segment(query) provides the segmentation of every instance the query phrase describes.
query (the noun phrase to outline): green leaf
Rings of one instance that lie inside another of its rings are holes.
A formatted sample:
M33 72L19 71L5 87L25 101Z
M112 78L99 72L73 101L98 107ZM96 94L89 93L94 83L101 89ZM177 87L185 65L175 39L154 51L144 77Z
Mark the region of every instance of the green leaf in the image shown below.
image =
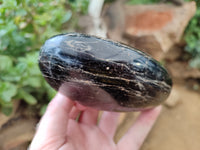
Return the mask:
M25 102L26 102L31 105L35 105L37 102L36 98L34 97L30 94L24 90L22 89L20 89L19 92L19 97L23 98Z
M0 77L0 81L1 80L8 82L16 82L20 81L21 77L20 75L16 75L14 71L13 73L2 73Z
M13 63L11 57L6 56L2 55L0 55L0 71L4 71L10 69L12 67Z
M51 87L49 86L51 85L47 84L46 80L44 86L47 90L48 96L49 101L50 100L56 95L57 91L55 90Z
M43 113L45 113L47 108L47 104L46 104L42 106L40 110L40 113L39 113L41 116L45 114Z
M17 9L16 15L19 16L23 16L27 15L27 11L24 9L19 9L18 11ZM22 0L20 0L20 1L21 1Z
M27 63L21 62L20 62L16 65L15 70L18 74L23 74L23 71L24 73L27 68Z
M0 37L1 37L7 34L8 31L4 29L1 29L0 32Z
M16 6L17 4L16 0L3 0L3 3L4 7L8 7L11 8Z
M5 102L10 102L12 99L17 93L17 86L14 85L14 84L7 82L1 82L0 85L0 102L1 100Z
M72 16L72 12L71 11L67 11L67 12L62 19L62 23L64 23L68 21L69 21Z
M41 87L41 77L30 77L26 78L26 79L22 81L22 85L25 86L30 86L34 88L38 88Z
M17 1L17 5L19 5L20 4L22 0L15 0Z
M189 62L191 67L196 68L200 68L200 56L197 56L194 58Z

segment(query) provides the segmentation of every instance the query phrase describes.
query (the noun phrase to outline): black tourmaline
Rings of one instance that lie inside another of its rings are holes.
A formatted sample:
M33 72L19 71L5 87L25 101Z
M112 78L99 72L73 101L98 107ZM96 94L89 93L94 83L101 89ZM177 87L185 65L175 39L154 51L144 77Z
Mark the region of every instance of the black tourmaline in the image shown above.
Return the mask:
M55 36L47 40L41 49L39 60L39 65L43 75L49 84L55 89L68 97L72 100L77 101L83 105L102 110L115 111L131 111L147 109L160 104L167 98L171 90L172 84L171 78L165 69L155 60L148 55L140 51L122 44L93 36L76 33L69 33Z

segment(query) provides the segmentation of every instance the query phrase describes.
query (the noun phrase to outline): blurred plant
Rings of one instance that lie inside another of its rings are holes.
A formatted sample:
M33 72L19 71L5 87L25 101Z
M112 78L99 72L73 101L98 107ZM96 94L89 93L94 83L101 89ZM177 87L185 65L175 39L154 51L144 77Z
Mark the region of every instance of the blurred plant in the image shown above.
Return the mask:
M51 88L48 85L44 80L39 70L37 61L38 57L38 51L46 39L56 34L60 34L62 32L66 32L67 30L62 28L63 23L68 22L72 20L72 15L78 11L85 11L88 4L85 3L89 0L82 0L80 5L77 1L67 3L65 0L39 0L41 1L33 0L2 0L0 3L0 107L1 111L8 115L12 112L13 102L15 100L23 100L31 105L36 105L43 109L46 105L48 101L47 100L52 98L55 93L55 91ZM69 5L69 8L64 6ZM75 2L78 4L75 6Z
M200 1L196 1L197 5L197 10L194 17L191 20L185 32L185 37L184 37L187 44L185 48L185 52L186 51L191 54L190 66L196 68L200 69Z
M69 4L72 10L73 11L81 13L86 14L88 10L89 0L68 0L68 4Z
M78 30L79 28L78 24L78 20L80 16L80 15L84 15L87 14L88 10L89 1L91 0L66 0L66 8L71 10L72 12L72 16L70 17L74 19L71 19L66 23L62 26L65 28L68 28L69 31L74 31L72 30L76 29Z

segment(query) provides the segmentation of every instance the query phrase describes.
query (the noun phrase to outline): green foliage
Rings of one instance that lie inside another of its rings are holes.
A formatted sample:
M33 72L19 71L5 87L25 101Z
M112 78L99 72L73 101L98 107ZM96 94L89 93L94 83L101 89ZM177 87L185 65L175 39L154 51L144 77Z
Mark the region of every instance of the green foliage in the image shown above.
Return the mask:
M86 14L88 10L89 0L69 0L68 3L73 11L78 12L85 14Z
M190 22L185 32L185 40L187 44L185 48L185 50L191 54L190 66L195 68L199 68L200 70L200 7L199 7L198 8L195 15ZM196 4L199 6L200 5L200 0L199 3Z
M50 88L43 78L39 69L38 64L38 51L46 39L54 35L59 34L68 30L63 28L63 24L72 20L72 16L75 11L82 12L86 13L87 6L88 4L88 0L84 0L71 2L66 4L66 0L39 0L41 1L33 0L1 0L0 3L0 107L1 111L8 115L12 112L13 102L15 100L23 100L30 105L36 105L44 109L49 99L50 99L54 96L55 92L52 88Z

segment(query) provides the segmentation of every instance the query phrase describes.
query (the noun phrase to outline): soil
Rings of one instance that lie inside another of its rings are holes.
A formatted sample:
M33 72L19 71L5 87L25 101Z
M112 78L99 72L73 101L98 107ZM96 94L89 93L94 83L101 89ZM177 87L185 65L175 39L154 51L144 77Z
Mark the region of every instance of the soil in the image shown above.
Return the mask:
M179 102L175 106L171 107L164 105L161 113L158 119L150 133L146 139L140 150L199 150L200 148L200 115L199 111L200 107L200 94L191 90L187 88L185 84L174 84L173 89L179 97ZM127 130L132 124L136 115L133 115L136 113L128 113L125 117L123 122L120 126L116 135L115 140L117 141Z
M183 85L174 85L174 87L173 87L178 93L180 97L180 103L176 106L173 108L169 108L163 107L163 109L160 116L157 121L154 127L144 143L141 149L142 150L195 150L199 150L200 148L200 115L199 111L200 107L200 95L197 93L188 89Z

